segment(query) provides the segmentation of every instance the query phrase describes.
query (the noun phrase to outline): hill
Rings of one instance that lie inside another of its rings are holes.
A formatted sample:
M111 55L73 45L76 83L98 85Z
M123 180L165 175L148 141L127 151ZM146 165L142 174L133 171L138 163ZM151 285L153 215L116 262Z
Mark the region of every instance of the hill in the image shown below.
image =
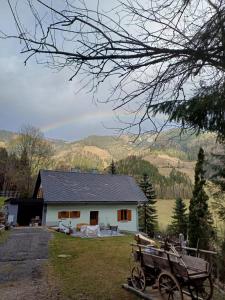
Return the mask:
M73 142L69 142L55 139L48 139L54 149L54 154L52 168L61 169L65 169L78 168L82 170L89 170L96 169L103 171L109 165L112 160L119 161L131 156L135 156L140 157L156 167L161 176L169 177L172 170L176 170L187 175L193 182L195 162L200 145L206 152L210 153L217 148L215 135L207 133L197 136L191 135L187 132L180 136L178 129L171 129L160 134L157 138L152 134L145 134L139 137L135 143L132 142L133 136L124 135L119 137L111 136L90 136L81 140ZM4 130L0 130L0 147L10 148L10 144L18 134Z

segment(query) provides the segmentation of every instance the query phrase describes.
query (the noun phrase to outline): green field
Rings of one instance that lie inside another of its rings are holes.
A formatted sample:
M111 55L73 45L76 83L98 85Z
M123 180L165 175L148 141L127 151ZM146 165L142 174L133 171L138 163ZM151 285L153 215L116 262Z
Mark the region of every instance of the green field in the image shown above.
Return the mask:
M158 199L156 205L158 217L159 230L162 231L166 230L167 226L171 223L171 217L173 213L173 209L175 205L175 199ZM209 205L214 222L214 226L215 226L219 235L224 235L224 224L223 222L219 220L218 216L215 212L212 207L212 199L209 199ZM184 201L186 205L186 206L188 210L190 200L186 199Z
M171 217L173 213L173 209L175 205L175 199L167 199L169 200L163 199L158 199L156 205L158 216L159 229L161 230L165 230L169 223L170 224L171 222ZM187 207L188 208L190 200L184 200L185 203Z

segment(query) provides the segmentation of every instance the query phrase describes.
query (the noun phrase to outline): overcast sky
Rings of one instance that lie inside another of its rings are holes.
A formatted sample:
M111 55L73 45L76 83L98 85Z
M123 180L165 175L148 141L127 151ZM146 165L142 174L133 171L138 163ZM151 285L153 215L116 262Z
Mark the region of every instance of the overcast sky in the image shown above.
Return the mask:
M47 137L71 140L79 139L86 136L96 134L103 134L107 135L115 133L114 130L104 128L106 127L110 128L119 126L115 119L110 105L102 104L95 105L92 101L92 95L88 93L84 90L78 94L77 93L81 86L79 82L75 80L70 83L68 72L57 72L42 65L37 65L34 61L30 61L25 68L24 63L24 58L19 52L20 48L18 44L15 40L0 40L0 105L0 129L18 131L23 124L30 124L40 128ZM12 30L12 20L7 5L7 1L3 0L0 5L0 29L9 32ZM106 93L100 89L100 93Z

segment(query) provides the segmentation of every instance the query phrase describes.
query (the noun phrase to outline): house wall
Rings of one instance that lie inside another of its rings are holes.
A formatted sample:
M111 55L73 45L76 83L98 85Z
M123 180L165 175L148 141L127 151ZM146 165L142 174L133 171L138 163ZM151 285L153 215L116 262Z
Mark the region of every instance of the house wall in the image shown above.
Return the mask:
M64 223L68 225L71 220L72 227L76 227L77 224L82 223L90 223L90 211L99 211L98 218L98 224L103 223L106 225L108 224L113 225L117 225L120 230L132 231L133 232L138 231L138 221L137 204L104 204L106 205L98 204L92 205L88 204L80 205L69 205L65 204L61 205L55 205L51 204L47 205L46 220L46 226L57 226L59 221L58 216L58 211L80 211L80 218L70 219L64 219ZM131 210L131 221L122 221L118 222L117 217L117 211L122 209L127 209Z

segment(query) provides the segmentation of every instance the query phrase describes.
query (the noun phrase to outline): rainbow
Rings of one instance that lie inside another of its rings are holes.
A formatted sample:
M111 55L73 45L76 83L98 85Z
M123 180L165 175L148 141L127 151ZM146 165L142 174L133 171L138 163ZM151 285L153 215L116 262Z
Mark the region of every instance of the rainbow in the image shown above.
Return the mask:
M114 115L112 111L106 111L104 112L95 112L80 114L79 116L75 116L65 117L58 120L52 123L40 126L40 130L45 133L52 130L63 127L67 125L70 125L75 124L73 125L96 121L96 119L102 121L107 118L113 118Z

